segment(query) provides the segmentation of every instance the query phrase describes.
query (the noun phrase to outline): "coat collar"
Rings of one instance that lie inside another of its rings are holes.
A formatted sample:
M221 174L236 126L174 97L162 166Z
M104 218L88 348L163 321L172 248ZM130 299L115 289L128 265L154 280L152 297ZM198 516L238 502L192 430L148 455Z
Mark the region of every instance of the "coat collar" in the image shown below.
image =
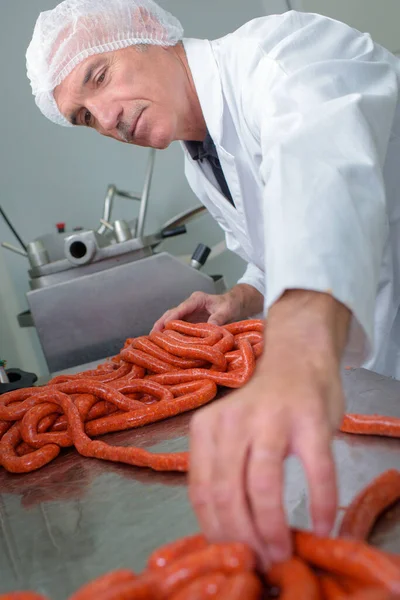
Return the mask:
M221 143L222 129L223 103L221 84L217 65L213 50L212 43L208 40L202 40L190 38L184 38L183 43L199 100L205 121L210 135L217 147Z

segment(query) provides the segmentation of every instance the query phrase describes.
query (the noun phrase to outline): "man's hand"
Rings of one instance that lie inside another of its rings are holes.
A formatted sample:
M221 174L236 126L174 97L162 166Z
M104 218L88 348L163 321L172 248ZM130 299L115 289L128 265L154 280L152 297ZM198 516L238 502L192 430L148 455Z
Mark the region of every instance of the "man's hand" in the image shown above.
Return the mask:
M185 301L178 306L166 312L154 325L152 331L161 331L167 322L178 319L194 322L206 322L217 325L222 325L229 322L241 320L253 315L260 313L263 309L263 296L252 286L245 284L238 284L232 288L229 292L221 295L213 295L202 292L195 292Z
M337 505L335 470L331 447L332 435L340 422L344 407L339 368L341 355L345 346L350 318L349 310L327 294L297 290L289 291L270 309L265 341L265 349L255 374L247 386L197 413L191 422L190 497L202 529L211 541L242 541L250 544L257 552L264 565L288 558L291 552L291 541L283 506L284 460L291 453L302 461L309 485L311 513L316 534L327 535L333 526Z

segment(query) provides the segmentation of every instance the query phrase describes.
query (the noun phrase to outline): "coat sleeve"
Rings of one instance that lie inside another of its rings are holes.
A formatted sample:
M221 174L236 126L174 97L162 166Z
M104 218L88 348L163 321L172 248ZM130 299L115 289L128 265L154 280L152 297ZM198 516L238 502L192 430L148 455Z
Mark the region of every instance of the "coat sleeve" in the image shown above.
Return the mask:
M264 296L265 292L265 273L255 265L251 263L249 263L243 276L238 280L237 284L246 284L250 285L256 289Z
M314 15L295 15L291 18L296 21L281 42L265 51L260 44L260 58L253 71L244 94L249 127L261 145L261 175L264 186L265 255L266 275L266 306L267 310L287 289L305 289L330 293L352 311L354 330L361 362L373 345L374 313L379 275L388 228L383 172L384 163L397 103L398 87L395 58L387 60L391 55L372 42L368 35L361 34L340 23Z

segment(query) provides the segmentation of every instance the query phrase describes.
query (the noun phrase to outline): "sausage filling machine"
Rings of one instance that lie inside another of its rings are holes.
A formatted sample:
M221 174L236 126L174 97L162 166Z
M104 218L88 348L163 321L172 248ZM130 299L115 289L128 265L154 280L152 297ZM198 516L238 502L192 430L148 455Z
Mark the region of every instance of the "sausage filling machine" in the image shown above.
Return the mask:
M144 228L155 156L155 151L151 149L143 190L140 196L109 187L105 200L103 217L99 229L45 235L27 245L26 251L15 249L8 244L3 245L28 257L30 264L29 277L30 290L27 295L30 312L19 315L20 326L35 326L42 346L49 370L53 372L100 359L118 353L126 338L147 334L156 320L167 310L176 305L198 290L210 293L222 293L225 289L223 276L210 276L200 271L211 249L201 244L196 249L190 265L167 252L156 252L161 242L168 237L186 233L186 223L204 211L202 206L185 212L169 221L156 233L144 236ZM140 201L138 218L128 222L121 219L110 224L114 197L118 196Z

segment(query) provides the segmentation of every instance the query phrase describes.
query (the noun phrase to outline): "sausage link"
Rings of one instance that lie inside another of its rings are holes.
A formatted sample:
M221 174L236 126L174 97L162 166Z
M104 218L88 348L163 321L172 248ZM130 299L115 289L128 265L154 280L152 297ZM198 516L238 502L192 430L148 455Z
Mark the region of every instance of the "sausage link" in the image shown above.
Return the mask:
M218 597L219 600L258 600L261 598L262 590L261 582L255 574L248 572L246 573L239 573L229 578L223 587ZM302 598L301 593L295 598L298 599Z
M281 592L280 596L281 600L295 600L298 598L307 598L307 600L319 600L321 596L317 578L310 568L303 561L298 558L293 558L285 562L273 565L267 572L267 579L269 583L280 588Z
M150 570L154 570L170 566L174 561L194 552L203 549L207 547L207 542L205 538L202 534L197 534L195 535L185 537L164 545L153 552L149 557L147 562L147 566Z
M105 370L92 370L70 375L63 375L57 376L50 380L47 385L53 385L79 379L91 379L98 382L107 383L112 381L129 375L132 369L132 364L122 361L120 366L117 368L112 368Z
M346 596L347 600L399 600L400 596L396 594L394 595L387 591L381 588L363 588L353 594Z
M171 338L188 346L196 346L196 347L205 345L212 346L214 349L224 353L224 354L230 351L234 348L234 335L222 328L219 333L220 338L217 342L212 337L207 338L189 337L172 330L164 330L161 334L165 337Z
M400 418L377 415L347 414L346 413L340 426L340 431L347 433L366 435L372 435L392 437L400 437Z
M254 345L253 348L254 355L256 359L258 358L262 355L264 346L263 342L259 342Z
M38 423L45 417L61 410L57 405L45 401L48 394L44 393L35 397L39 402L42 398L44 402L33 407L24 415L20 425L20 430L22 438L25 442L34 448L39 448L49 443L56 444L61 447L68 447L73 445L72 439L68 430L63 432L48 432L38 433Z
M89 421L97 419L114 413L118 410L116 406L108 402L104 401L98 401L92 406L86 416L85 421ZM138 397L140 395L135 393L128 396L132 399L139 400Z
M4 434L9 430L13 423L11 422L13 421L0 421L0 440L1 440Z
M70 597L69 600L96 600L100 594L102 594L117 585L129 582L136 580L136 575L131 571L127 569L120 569L108 573L99 577L96 579L91 581L83 586Z
M17 456L16 449L22 440L19 422L16 422L4 436L0 442L0 463L7 471L15 473L23 473L38 469L52 461L60 452L60 447L55 444L49 444L37 450L21 456Z
M203 367L206 361L203 360L182 358L181 355L177 356L166 350L152 341L152 337L150 334L150 339L145 337L138 337L131 346L135 349L139 349L177 368L183 369L192 368Z
M16 446L15 451L16 455L19 457L24 456L35 451L35 449L25 442L22 442Z
M202 343L207 345L214 346L223 336L223 332L221 327L212 324L204 323L191 323L179 320L172 320L165 325L165 330L172 330L186 336L197 338L203 338L203 342L200 341L195 343Z
M216 366L220 371L225 371L227 362L223 353L219 350L206 345L189 345L170 338L160 333L152 333L150 336L150 340L171 354L181 357L206 361Z
M155 600L154 591L154 580L145 574L131 581L120 582L101 591L94 594L82 596L80 600Z
M328 574L324 574L319 576L319 583L322 593L324 600L347 600L349 597L349 595L345 589L333 575Z
M242 354L243 366L240 370L222 373L205 369L190 369L183 371L174 371L170 373L160 374L151 376L152 380L164 385L172 385L202 379L209 379L219 385L231 388L239 388L249 381L255 369L255 359L252 347L246 338L239 342L240 346L240 350Z
M262 333L264 332L264 321L256 319L248 319L250 320L245 320L224 325L223 327L228 331L234 335L237 335L241 333L256 331Z
M44 389L40 387L33 387L29 388L23 388L9 392L0 395L0 420L13 421L22 418L26 411L35 405L34 395L41 392Z
M359 580L366 586L380 586L391 592L400 594L400 570L391 559L390 555L374 548L361 541L342 538L341 539L319 538L308 532L302 531L297 531L294 536L295 550L298 557L315 566L335 574L342 575Z
M211 401L217 395L217 388L215 382L204 380L202 381L196 381L197 385L197 390L193 384L191 393L185 394L167 402L159 402L155 405L150 407L142 405L140 409L120 414L113 415L87 423L85 428L88 436L98 436L107 433L139 427L189 411L199 407Z
M184 586L181 590L172 596L170 600L206 600L209 598L216 598L220 599L222 598L221 594L227 581L227 576L219 572L215 572L204 575ZM247 596L242 596L242 600L246 600Z
M246 332L243 332L235 335L234 337L235 343L236 348L240 339L247 339L253 346L258 343L262 343L263 341L263 334L257 331L250 331Z
M105 384L98 382L94 382L90 380L84 380L72 381L57 385L47 387L47 391L50 392L54 389L65 394L90 394L97 397L100 400L108 401L122 410L128 411L138 409L142 407L140 402L127 398L126 394L134 393L139 391L147 393L150 389L164 398L172 396L160 386L151 388L147 385L148 382L139 379L129 381L124 384L121 390L117 390Z
M148 354L140 350L127 348L121 351L121 355L126 362L130 362L150 370L156 373L166 373L174 370L174 367L170 364L166 362Z
M148 467L160 471L172 470L181 471L188 471L188 453L176 453L154 454L138 447L115 447L101 441L93 441L86 435L79 411L69 396L54 389L45 394L48 401L61 406L68 419L69 429L75 446L78 452L84 456L124 463L136 466ZM36 454L54 446L59 453L59 447L53 444L48 444L36 452L18 459L19 461L26 460ZM24 472L43 466L36 461L31 461L31 469L25 468ZM3 466L9 469L7 465L2 455Z
M392 469L385 472L376 478L355 497L347 509L343 517L339 531L339 537L349 537L362 540L366 540L380 514L400 499L400 472Z
M168 598L182 589L185 585L201 576L217 571L230 575L244 571L252 571L255 566L255 559L253 553L246 545L239 543L231 543L229 544L211 544L206 548L197 552L184 557L174 562L162 571L162 575L157 582L156 592L160 600L168 599Z

